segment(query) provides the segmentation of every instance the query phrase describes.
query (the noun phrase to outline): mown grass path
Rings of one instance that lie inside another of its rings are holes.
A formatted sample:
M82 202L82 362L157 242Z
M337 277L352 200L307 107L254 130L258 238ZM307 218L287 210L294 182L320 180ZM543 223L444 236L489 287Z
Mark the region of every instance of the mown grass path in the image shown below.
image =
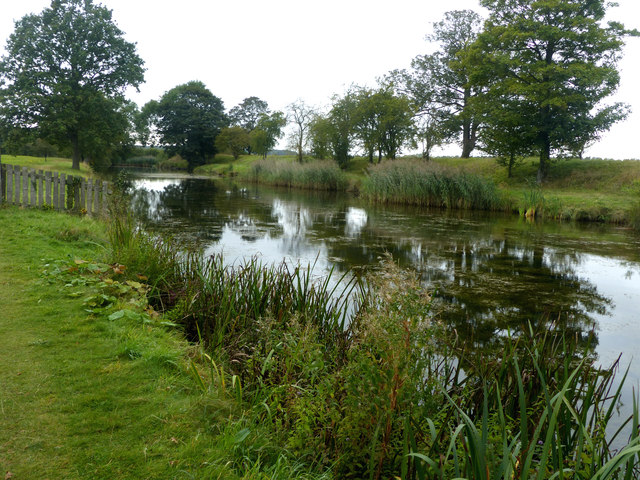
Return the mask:
M162 329L152 332L147 325L119 324L86 312L80 299L68 296L63 283L45 281L40 273L50 260L94 258L102 251L103 226L93 221L47 212L0 208L0 478L25 479L70 479L201 478L196 472L211 458L212 438L205 431L201 396L193 394L193 383L183 367L185 348L178 339Z

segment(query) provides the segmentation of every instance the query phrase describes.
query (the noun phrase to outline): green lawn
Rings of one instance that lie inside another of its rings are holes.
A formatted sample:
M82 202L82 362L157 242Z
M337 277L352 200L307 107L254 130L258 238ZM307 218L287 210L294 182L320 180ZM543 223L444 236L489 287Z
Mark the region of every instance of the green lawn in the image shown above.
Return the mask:
M225 442L226 422L231 416L230 402L214 395L202 396L187 366L192 349L178 335L155 323L142 322L140 315L109 320L108 313L90 314L83 299L94 294L91 285L84 285L83 276L42 273L55 271L55 264L62 265L62 270L81 264L75 260L93 260L104 255L105 236L103 224L89 219L42 211L0 207L0 475L16 479L110 479L237 478L223 463L230 441ZM133 308L122 299L112 309ZM212 425L216 425L217 437L212 434ZM229 428L235 428L236 422L229 422Z
M2 163L26 167L38 170L53 171L76 176L81 176L91 178L95 176L87 163L80 163L80 171L71 169L72 163L71 159L54 157L49 157L45 160L43 157L21 156L17 156L4 154L1 159Z

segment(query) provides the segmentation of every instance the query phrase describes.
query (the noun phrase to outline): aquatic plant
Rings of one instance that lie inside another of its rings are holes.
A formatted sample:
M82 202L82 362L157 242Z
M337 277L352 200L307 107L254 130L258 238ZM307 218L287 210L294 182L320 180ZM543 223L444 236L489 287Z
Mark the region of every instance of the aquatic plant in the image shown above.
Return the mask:
M268 159L253 163L248 174L248 179L252 181L276 186L293 187L314 190L343 191L347 189L348 184L345 174L334 161L314 161L302 163Z
M496 210L504 208L503 203L494 183L490 180L477 175L465 173L430 162L426 162L403 160L385 162L370 168L361 188L363 196L374 202L387 203L408 204L420 206L447 208L459 208L489 210Z

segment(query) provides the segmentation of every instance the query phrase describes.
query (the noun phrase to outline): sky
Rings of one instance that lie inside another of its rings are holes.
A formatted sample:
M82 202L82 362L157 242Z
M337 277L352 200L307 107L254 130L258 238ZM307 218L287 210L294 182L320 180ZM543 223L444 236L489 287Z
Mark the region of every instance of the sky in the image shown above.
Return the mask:
M270 109L286 111L287 105L299 99L312 106L322 108L328 106L332 95L342 93L352 84L374 86L377 79L392 69L409 67L411 59L418 55L432 52L435 47L424 40L434 23L441 20L445 11L469 8L485 15L477 0L394 0L325 0L321 2L296 0L94 0L113 10L113 18L128 40L137 44L138 53L145 62L145 82L138 91L130 90L127 96L141 106L151 99L158 99L171 88L192 80L202 81L217 96L222 99L227 111L248 96L256 96L268 102ZM640 74L640 38L627 39L623 58L619 64L621 82L617 94L609 99L631 105L632 113L625 121L616 125L586 152L587 156L621 159L640 158L640 150L636 137L640 132L640 90L636 87ZM4 46L14 27L14 22L29 13L38 13L51 4L49 0L0 0L0 52L4 55ZM618 0L619 6L609 9L608 19L621 21L629 28L640 28L640 2L636 0ZM459 154L458 146L451 146L435 154Z

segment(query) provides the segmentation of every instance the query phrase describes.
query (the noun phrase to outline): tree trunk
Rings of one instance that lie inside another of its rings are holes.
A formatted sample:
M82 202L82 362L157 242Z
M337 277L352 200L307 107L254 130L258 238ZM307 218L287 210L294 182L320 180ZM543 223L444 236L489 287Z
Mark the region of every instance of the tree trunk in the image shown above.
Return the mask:
M81 156L80 152L78 135L77 132L71 133L72 155L72 169L76 170L80 170L80 160Z
M540 157L539 166L537 174L537 183L540 184L545 180L548 174L549 169L550 151L550 141L548 133L544 132L542 135L542 143L540 153Z
M463 109L463 124L462 149L461 158L469 158L472 152L475 148L477 129L478 127L468 115L467 108L469 99L471 96L471 91L468 87L464 92Z

